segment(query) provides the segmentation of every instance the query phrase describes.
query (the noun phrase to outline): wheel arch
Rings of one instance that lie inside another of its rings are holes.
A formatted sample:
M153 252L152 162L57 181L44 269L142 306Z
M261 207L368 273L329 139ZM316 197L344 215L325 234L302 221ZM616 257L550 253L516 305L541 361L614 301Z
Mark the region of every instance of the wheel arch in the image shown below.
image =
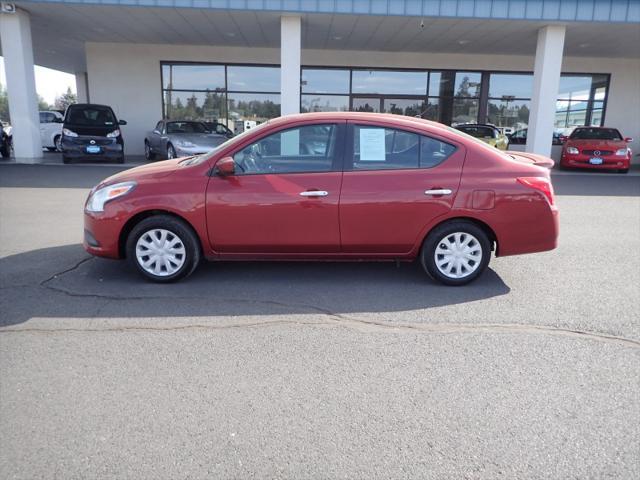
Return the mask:
M433 230L444 224L456 221L466 221L474 224L483 230L491 242L491 247L492 251L495 251L496 257L499 253L499 244L497 236L493 228L485 222L477 218L466 216L456 216L444 219L434 225L427 231L422 240L422 245Z
M133 228L143 220L150 217L158 215L163 215L172 217L181 221L191 230L197 240L200 251L202 254L203 248L200 236L197 231L187 219L176 213L171 211L159 209L152 209L139 212L127 220L120 232L118 240L118 252L119 258L124 259L126 258L126 247L127 239Z

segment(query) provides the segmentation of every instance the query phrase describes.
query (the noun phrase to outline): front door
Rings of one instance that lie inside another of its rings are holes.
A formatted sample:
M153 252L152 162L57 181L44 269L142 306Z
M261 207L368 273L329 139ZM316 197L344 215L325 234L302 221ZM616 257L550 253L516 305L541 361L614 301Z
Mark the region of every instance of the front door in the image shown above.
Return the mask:
M345 126L344 122L307 124L269 134L233 153L237 174L225 177L213 176L208 185L206 203L208 232L212 248L220 254L295 254L334 253L340 250L339 220L338 207L342 177L341 167L342 147Z
M415 246L426 226L438 217L447 213L452 207L459 185L465 154L464 147L436 137L423 135L416 132L388 127L371 122L350 122L340 205L340 223L342 248L345 253L374 254L407 254Z

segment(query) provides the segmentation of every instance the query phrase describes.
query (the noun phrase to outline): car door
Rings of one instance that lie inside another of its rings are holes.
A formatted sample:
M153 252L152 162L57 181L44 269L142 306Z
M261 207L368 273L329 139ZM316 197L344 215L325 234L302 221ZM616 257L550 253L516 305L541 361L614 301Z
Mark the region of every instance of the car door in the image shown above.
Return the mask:
M340 226L342 250L346 253L370 254L375 253L402 254L410 252L428 224L451 209L459 186L465 151L462 144L433 135L421 134L419 130L404 130L369 122L350 122L347 137L347 146L340 204Z
M158 153L161 151L160 146L160 139L162 131L163 131L164 123L165 122L159 121L152 132L150 133L149 137L149 141L151 149L154 153Z
M52 126L56 126L59 124L54 124L55 115L50 112L39 112L41 142L43 147L53 147Z
M213 249L221 254L319 254L340 252L340 242L338 206L342 174L341 167L345 122L323 122L302 125L269 133L233 152L236 174L224 177L213 175L208 184L206 199L206 209L209 238Z

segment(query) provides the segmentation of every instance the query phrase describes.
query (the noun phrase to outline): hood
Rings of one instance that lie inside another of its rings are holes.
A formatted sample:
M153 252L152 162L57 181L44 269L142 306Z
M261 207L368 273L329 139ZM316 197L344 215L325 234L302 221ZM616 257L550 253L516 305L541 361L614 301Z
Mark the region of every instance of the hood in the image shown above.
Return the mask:
M173 140L177 142L184 141L190 142L197 146L210 147L216 147L228 139L225 136L217 134L186 133L183 134L169 134L168 136Z
M610 140L588 139L568 139L565 146L573 146L582 149L592 149L609 150L613 150L621 148L625 148L628 144L623 140Z
M103 180L96 188L100 187L104 185L118 183L133 180L138 181L156 178L161 178L167 176L175 171L179 164L185 158L181 158L157 162L132 168L118 173Z
M550 169L553 168L555 162L551 159L542 155L525 152L521 152L509 151L508 154L512 156L516 160L520 162L548 168Z

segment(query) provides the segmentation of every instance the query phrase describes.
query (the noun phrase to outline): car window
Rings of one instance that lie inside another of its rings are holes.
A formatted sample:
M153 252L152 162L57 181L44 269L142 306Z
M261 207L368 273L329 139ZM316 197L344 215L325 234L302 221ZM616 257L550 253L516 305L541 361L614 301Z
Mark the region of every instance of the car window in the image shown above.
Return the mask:
M50 123L54 122L55 118L55 115L49 112L40 112L39 115L40 119L40 123Z
M66 123L85 126L111 126L116 125L116 120L111 108L103 106L90 106L72 106L67 110Z
M235 153L233 157L238 167L236 173L241 174L294 173L315 172L326 172L332 170L337 134L337 126L333 124L322 124L318 125L310 125L281 131L263 138Z
M156 124L155 128L158 132L162 133L163 127L163 123L164 122L160 121Z
M220 124L216 124L215 128L215 132L219 134L226 135L229 131L224 125Z
M574 130L570 136L571 139L576 139L580 140L584 139L605 140L622 140L622 136L617 129L607 128L579 128Z
M461 131L476 138L496 138L496 132L493 128L485 126L457 126L456 128Z
M185 133L189 134L196 133L208 133L209 131L205 126L205 125L199 122L168 122L167 125L167 134L176 134Z
M361 126L354 126L353 151L353 170L413 169L420 168L431 168L441 163L455 151L454 146L436 139L426 136L400 130L379 127Z

